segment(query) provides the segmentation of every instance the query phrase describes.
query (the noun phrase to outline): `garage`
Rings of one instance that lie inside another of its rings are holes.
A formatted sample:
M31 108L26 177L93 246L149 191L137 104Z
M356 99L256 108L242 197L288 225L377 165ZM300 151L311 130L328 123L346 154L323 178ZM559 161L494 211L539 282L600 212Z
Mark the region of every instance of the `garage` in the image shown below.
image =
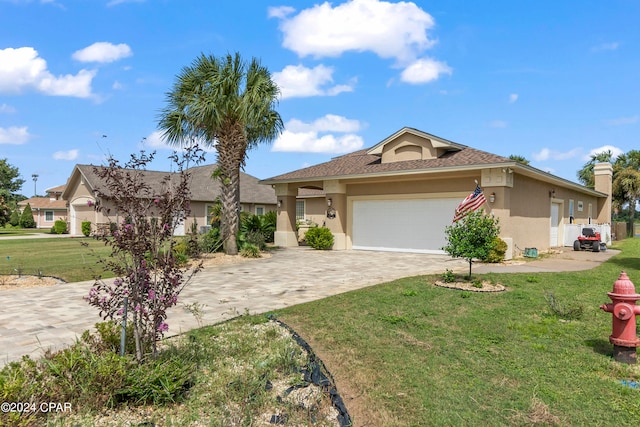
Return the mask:
M445 227L451 225L455 209L460 202L460 198L445 198L441 199L407 199L375 200L353 200L352 249L429 253L444 253L441 248L447 243L444 232Z

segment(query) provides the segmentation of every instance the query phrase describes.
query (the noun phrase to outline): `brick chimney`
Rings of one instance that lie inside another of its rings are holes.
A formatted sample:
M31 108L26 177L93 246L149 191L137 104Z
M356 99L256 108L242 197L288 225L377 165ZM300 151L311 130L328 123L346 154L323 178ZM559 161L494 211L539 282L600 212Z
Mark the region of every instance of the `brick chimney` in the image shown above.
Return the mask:
M594 165L594 174L595 190L607 194L607 199L598 199L597 210L597 222L601 224L605 223L611 225L612 198L612 183L613 169L611 163L599 163Z

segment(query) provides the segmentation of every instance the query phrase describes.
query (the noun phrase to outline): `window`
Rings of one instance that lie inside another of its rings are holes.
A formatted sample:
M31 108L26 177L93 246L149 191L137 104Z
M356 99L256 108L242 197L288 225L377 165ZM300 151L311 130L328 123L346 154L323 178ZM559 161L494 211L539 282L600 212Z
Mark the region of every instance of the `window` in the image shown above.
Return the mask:
M569 201L569 215L570 217L574 217L574 201L575 200L571 199Z
M214 223L219 222L219 209L217 205L206 205L206 225L214 225Z
M264 206L256 206L255 209L255 214L258 215L263 215L265 210Z
M49 222L53 222L54 220L54 213L55 212L49 210L45 211L45 221Z
M590 202L588 205L588 216L589 222L591 225L592 213L592 205Z
M296 220L304 220L305 218L305 201L303 200L296 200Z

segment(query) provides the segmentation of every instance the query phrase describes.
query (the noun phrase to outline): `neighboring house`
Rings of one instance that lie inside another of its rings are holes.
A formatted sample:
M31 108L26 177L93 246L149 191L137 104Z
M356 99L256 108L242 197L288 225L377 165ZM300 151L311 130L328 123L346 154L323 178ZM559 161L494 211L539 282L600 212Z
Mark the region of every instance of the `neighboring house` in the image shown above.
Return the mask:
M62 193L64 189L64 185L55 187L46 190L47 197L34 197L18 202L19 209L21 213L28 203L32 210L34 220L36 224L36 228L49 229L53 226L56 220L62 219L66 219L67 213L66 201L61 198Z
M95 166L89 165L76 165L68 181L62 196L68 204L68 214L70 235L81 235L81 222L90 221L94 230L99 226L108 224L109 220L104 214L95 210L95 205L99 201L96 196L96 191L101 185L101 181L94 171ZM190 168L188 171L191 175L191 213L184 224L179 224L175 232L176 235L182 235L186 233L195 221L199 231L204 231L211 220L211 211L216 199L221 195L220 183L211 177L217 166L213 164ZM276 198L274 189L270 186L260 184L257 178L241 172L240 181L240 210L258 214L262 214L276 209ZM164 177L175 173L156 171L143 171L144 176L149 182L151 186L159 185ZM111 220L119 220L114 216Z
M610 224L612 167L608 163L596 165L596 191L502 156L478 150L411 128L403 128L371 148L334 158L328 162L269 178L260 182L275 186L279 206L275 245L294 246L298 244L296 229L301 220L327 226L334 235L334 249L356 249L442 253L442 247L446 244L445 227L451 225L456 206L480 184L488 201L482 208L499 218L500 236L508 244L507 259L520 254L529 246L544 250L561 246L569 239L569 223Z

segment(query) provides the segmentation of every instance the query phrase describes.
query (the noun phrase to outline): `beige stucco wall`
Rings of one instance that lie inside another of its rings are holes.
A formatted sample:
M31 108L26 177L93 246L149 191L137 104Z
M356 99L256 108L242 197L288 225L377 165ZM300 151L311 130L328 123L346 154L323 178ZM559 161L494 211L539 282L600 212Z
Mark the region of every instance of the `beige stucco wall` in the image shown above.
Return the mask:
M411 181L402 181L396 180L388 182L381 181L369 183L347 184L347 196L385 195L404 194L433 193L445 194L450 193L467 192L467 194L475 188L475 181L480 179L479 175L471 173L467 173L462 175L442 175L438 177L423 177L422 179Z
M314 223L320 226L327 225L325 224L326 218L326 212L327 208L326 199L323 197L318 197L316 198L304 198L305 204L305 219Z
M495 193L495 202L483 205L484 210L498 218L501 231L500 235L508 244L514 256L521 255L525 248L534 247L541 251L545 251L551 248L551 216L552 204L558 204L558 229L557 244L561 246L564 241L565 225L570 222L570 200L573 200L573 222L578 223L589 223L591 204L591 222L595 223L602 200L598 197L590 195L568 188L520 174L510 168L495 168L490 171L461 171L437 174L419 174L408 176L389 176L344 180L333 180L330 187L341 186L344 192L339 197L328 193L327 197L346 201L343 207L334 206L337 210L337 220L328 220L326 216L327 206L325 197L304 198L306 205L305 217L319 225L326 225L335 233L343 232L346 244L342 246L347 249L351 248L352 220L352 213L349 208L354 200L377 200L407 198L457 198L461 200L473 190L476 181L482 182L485 196L489 199L491 194ZM295 189L295 184L291 184L286 188ZM583 210L578 210L581 203Z
M484 187L485 195L496 192L496 201L492 207L492 213L500 219L501 236L513 239L515 255L519 255L526 247L534 247L541 251L550 250L550 228L551 202L560 204L559 242L563 242L564 232L563 224L569 224L569 200L574 199L574 223L588 224L588 205L592 204L592 213L595 219L598 198L586 195L573 190L558 187L551 184L538 181L522 175L514 174L514 183L513 188L503 187ZM578 201L583 203L583 211L578 211Z
M430 141L411 133L405 133L393 141L389 142L383 147L381 161L383 163L407 160L426 159L430 159L437 158L443 149L434 148Z

